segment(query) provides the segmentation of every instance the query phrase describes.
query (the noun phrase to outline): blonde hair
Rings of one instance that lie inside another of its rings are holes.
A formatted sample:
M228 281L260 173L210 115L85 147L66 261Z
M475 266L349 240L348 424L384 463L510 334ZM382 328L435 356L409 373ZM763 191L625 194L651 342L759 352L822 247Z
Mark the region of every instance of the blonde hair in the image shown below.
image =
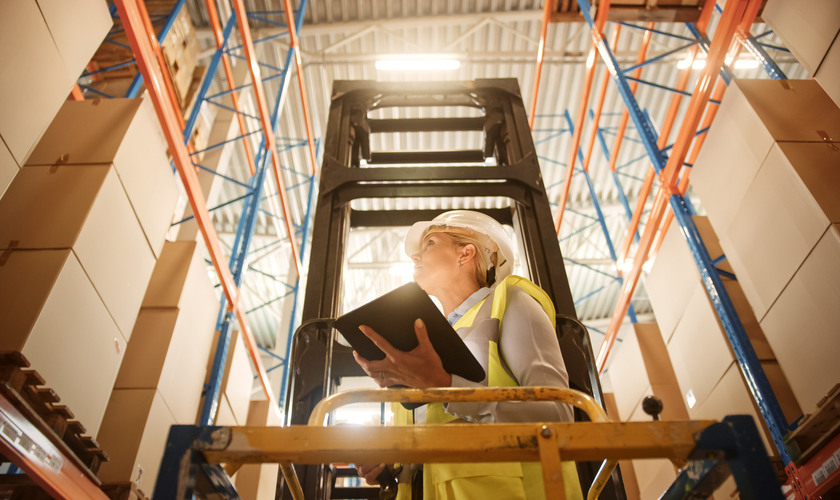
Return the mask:
M434 233L443 233L449 236L453 243L459 247L463 247L470 244L476 248L474 263L474 273L476 280L481 287L487 287L493 284L494 280L491 276L496 274L489 269L497 267L498 252L495 251L490 254L489 250L476 238L470 235L467 230L461 228L457 228L457 232L452 230L453 228L445 226L432 226L426 230L420 241L424 241L429 234Z

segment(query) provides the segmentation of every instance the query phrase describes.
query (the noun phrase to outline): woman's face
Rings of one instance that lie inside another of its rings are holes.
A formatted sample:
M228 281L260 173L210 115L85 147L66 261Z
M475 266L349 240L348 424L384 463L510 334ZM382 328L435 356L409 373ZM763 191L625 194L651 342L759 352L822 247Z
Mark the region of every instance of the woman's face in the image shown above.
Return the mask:
M460 249L446 233L435 232L426 236L419 252L411 256L414 266L414 277L419 286L432 296L436 291L446 286L457 273L460 254Z

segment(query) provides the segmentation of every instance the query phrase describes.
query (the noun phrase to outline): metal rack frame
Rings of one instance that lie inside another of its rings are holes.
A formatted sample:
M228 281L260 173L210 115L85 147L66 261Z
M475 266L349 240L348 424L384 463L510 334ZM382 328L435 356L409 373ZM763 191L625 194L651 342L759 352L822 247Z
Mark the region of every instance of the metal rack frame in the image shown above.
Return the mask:
M223 289L217 328L221 332L214 356L210 380L206 388L200 422L209 424L214 421L235 316L267 399L276 402L278 398L271 389L259 355L259 349L248 327L246 315L255 309L244 310L238 302L239 292L261 204L267 199L272 203L274 196L266 192L269 167L273 175L288 241L291 245L293 259L299 278L303 251L297 242L302 229L301 241L305 242L311 217L314 180L317 176L316 142L312 136L296 33L300 29L307 2L303 0L295 18L290 1L286 0L284 12L269 14L282 15L290 41L285 66L267 79L280 78L279 92L269 114L269 104L263 87L259 64L254 46L262 40L253 41L243 0L233 0L234 11L222 30L214 1L205 2L216 44L216 49L187 120L181 117L169 75L162 63L160 45L186 1L178 0L169 16L162 19L163 25L157 35L142 2L127 1L113 5L112 16L119 14L132 47L139 72L125 97L134 97L145 81L173 155L175 166L181 176L194 215L178 222L195 219L202 234ZM233 105L229 109L236 117L240 132L239 137L209 146L201 151L189 151L189 143L200 112L207 105L225 106L217 101L229 95ZM275 136L291 73L292 60L297 69L307 134L306 140L279 145ZM197 154L240 141L250 166L252 177L245 183L220 174L191 161ZM221 264L222 254L208 212L242 200L243 207L228 265ZM198 168L244 188L245 194L208 210L195 181L195 174L192 167ZM279 154L294 147L308 147L312 165L311 172L295 172L306 180L291 187L285 186ZM289 190L308 189L308 207L301 226L294 224L285 195ZM247 62L251 83L235 87L229 57L241 57ZM259 116L253 117L242 112L237 94L248 87L254 95ZM229 90L211 96L207 95L221 64ZM236 26L242 44L238 47L230 47L229 41ZM245 118L259 119L261 129L248 131ZM298 283L285 285L295 296L295 309L298 301ZM282 357L272 370L287 364ZM260 138L259 146L254 149L254 138ZM179 129L177 136L172 129L169 122Z
M790 429L731 301L720 279L720 272L707 250L692 219L693 211L685 197L690 171L731 75L724 63L724 57L735 57L743 45L761 62L771 78L784 78L784 73L769 57L763 45L748 32L761 6L760 0L728 1L724 9L716 9L720 15L712 40L707 39L706 31L716 6L713 0L707 1L696 25L687 25L695 40L686 39L689 44L679 50L690 49L692 59L701 48L707 55L706 65L692 92L685 92L690 68L683 72L675 88L657 86L674 93L668 115L660 135L634 98L635 85L649 83L639 78L638 72L645 63L644 53L651 33L663 34L648 25L637 65L626 69L620 68L603 33L609 9L609 2L599 2L596 18L591 18L589 0L577 0L581 11L590 27L593 41L590 58L597 50L626 107L609 167L614 172L614 159L623 139L628 116L632 120L651 162L630 227L616 259L619 264L626 259L634 239L638 244L631 271L625 275L622 289L597 359L598 370L602 372L628 309L648 255L657 251L673 217L679 223L700 272L703 283L726 333L749 389L771 434L772 440L782 459L791 484L806 499L798 469L792 461L784 440L785 433ZM582 157L580 150L581 131L589 104L589 94L594 79L595 63L587 68L582 99L574 127L575 131L566 172L564 190L559 203L556 225L559 234L576 159L580 159L586 173L598 125L607 77L603 81L595 111L586 155ZM664 142L669 137L682 96L691 97L674 145L666 146ZM660 182L641 239L636 233L648 196L657 175ZM621 26L638 27L622 23L612 31L615 38ZM635 72L632 78L625 74L631 70Z

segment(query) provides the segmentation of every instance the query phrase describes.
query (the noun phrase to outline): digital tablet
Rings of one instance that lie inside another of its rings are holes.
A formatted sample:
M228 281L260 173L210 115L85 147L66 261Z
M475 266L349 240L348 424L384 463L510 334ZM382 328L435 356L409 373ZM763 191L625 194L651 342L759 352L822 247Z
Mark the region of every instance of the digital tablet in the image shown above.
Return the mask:
M474 382L481 382L485 377L485 371L427 294L416 283L411 282L383 295L364 305L343 315L335 320L335 327L361 356L369 360L381 360L386 356L374 343L359 330L359 325L368 325L395 347L403 351L409 351L417 347L418 343L413 324L418 317L425 323L430 341L438 354L446 371Z

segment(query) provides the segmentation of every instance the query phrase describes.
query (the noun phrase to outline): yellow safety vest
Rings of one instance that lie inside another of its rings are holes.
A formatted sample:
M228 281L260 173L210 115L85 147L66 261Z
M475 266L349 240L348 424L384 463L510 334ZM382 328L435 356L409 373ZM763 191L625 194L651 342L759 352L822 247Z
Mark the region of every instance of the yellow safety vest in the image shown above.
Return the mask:
M540 462L504 462L500 463L465 463L425 464L423 479L424 500L503 499L541 500L546 498ZM509 276L496 286L488 297L492 297L490 319L498 319L500 328L506 307L508 288L514 286L521 288L538 301L551 320L552 326L556 328L554 307L548 295L535 284L520 276ZM518 382L505 369L502 363L497 342L490 340L489 344L488 387L504 387L519 386ZM583 499L574 462L563 462L562 467L566 496L570 500ZM443 424L460 419L445 412L441 403L427 404L426 424ZM487 297L473 307L453 326L455 330L472 326ZM413 414L398 404L393 404L395 426L413 424ZM407 500L411 499L409 487L401 487L397 500Z

